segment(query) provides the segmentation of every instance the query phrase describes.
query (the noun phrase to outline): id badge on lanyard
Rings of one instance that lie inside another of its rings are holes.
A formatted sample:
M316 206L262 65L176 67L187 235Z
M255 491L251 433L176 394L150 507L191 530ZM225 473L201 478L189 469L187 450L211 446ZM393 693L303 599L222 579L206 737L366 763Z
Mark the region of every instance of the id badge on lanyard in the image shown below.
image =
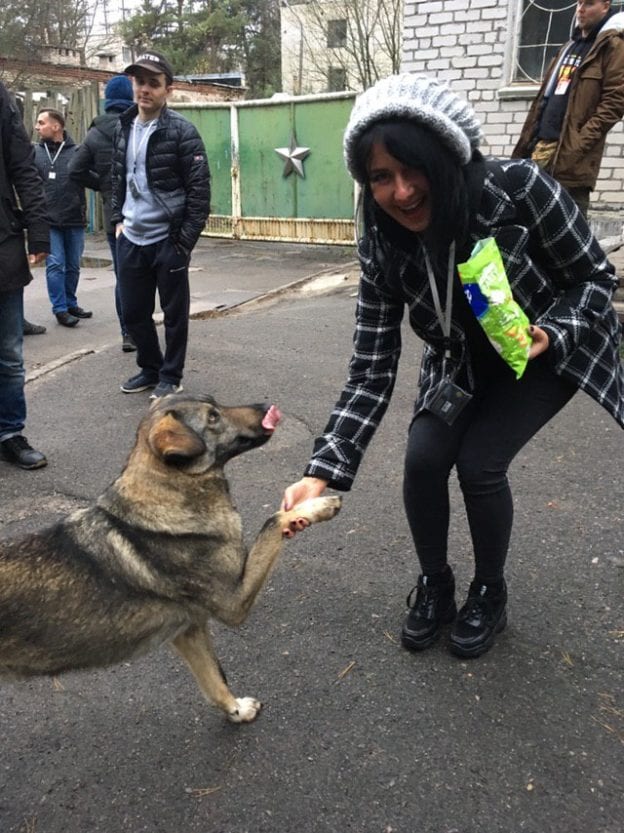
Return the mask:
M567 77L559 80L557 84L553 94L557 96L560 95L565 95L571 82L571 78Z
M48 146L44 144L45 149L49 159L51 168L48 173L48 180L55 180L57 175L54 169L54 165L65 145L65 141L63 141L60 146L54 157L51 156Z
M442 372L443 378L435 387L430 395L428 410L445 421L450 427L471 399L472 395L463 389L450 378L447 368L448 363L451 357L450 348L451 317L452 309L453 280L455 264L455 241L452 242L449 251L447 278L446 310L442 311L439 294L434 274L427 251L423 245L425 263L437 317L444 337L445 349Z

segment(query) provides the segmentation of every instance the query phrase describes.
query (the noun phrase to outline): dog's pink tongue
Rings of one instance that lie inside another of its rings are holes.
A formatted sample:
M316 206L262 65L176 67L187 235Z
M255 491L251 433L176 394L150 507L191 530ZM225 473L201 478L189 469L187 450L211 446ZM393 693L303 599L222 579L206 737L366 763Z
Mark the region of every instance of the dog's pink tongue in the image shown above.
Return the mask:
M275 405L272 405L266 413L262 421L262 427L269 431L274 431L281 419L281 414L279 410Z

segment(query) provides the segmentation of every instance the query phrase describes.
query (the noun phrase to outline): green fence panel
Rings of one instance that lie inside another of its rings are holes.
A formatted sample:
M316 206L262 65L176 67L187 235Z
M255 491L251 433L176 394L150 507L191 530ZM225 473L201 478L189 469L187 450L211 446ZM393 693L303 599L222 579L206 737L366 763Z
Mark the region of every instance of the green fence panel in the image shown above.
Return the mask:
M353 104L351 99L328 100L296 103L294 108L296 133L298 144L310 148L311 152L304 162L305 181L291 173L289 179L296 179L298 217L348 219L353 217L353 183L343 163L342 142L343 136Z
M228 104L222 107L212 107L199 109L181 108L179 112L196 126L203 140L207 153L211 174L211 213L221 215L232 215L232 188L231 171L232 165L230 119L230 108Z
M352 105L351 99L314 102L292 102L239 109L239 125L242 216L327 218L348 219L353 215L353 186L342 162L342 137ZM294 133L298 146L310 148L310 153L302 162L305 178L293 172L284 177L285 160L274 151L289 146Z
M239 165L238 169L242 218L271 218L325 220L350 220L353 215L353 183L345 168L342 155L342 138L353 103L353 97L322 99L291 99L279 102L246 102L243 106L230 105L182 106L179 111L197 127L206 147L212 175L212 215L233 215L232 190L232 160L231 107L235 107L238 124ZM288 148L294 136L299 147L309 148L310 153L302 162L304 173L303 179L294 171L284 177L286 161L276 153L276 148Z
M289 145L292 126L292 109L289 105L277 105L239 108L239 147L241 194L241 212L244 217L297 217L297 191L294 174L289 178L283 178L284 161L275 151L275 147L285 147Z

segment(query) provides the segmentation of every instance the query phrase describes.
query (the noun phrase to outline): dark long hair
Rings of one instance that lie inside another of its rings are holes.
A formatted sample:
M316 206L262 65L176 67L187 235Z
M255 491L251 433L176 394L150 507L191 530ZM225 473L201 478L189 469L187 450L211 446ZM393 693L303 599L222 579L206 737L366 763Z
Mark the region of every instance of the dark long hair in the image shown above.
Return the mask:
M445 268L449 245L454 240L461 246L467 238L469 217L465 168L435 133L426 127L405 119L395 119L376 122L355 141L353 149L353 162L359 180L364 183L362 195L363 222L366 231L375 223L388 242L409 249L418 244L418 237L425 244L433 262ZM368 180L368 165L374 143L382 144L389 154L403 164L422 171L430 184L431 220L428 228L421 235L414 235L386 214L374 200Z

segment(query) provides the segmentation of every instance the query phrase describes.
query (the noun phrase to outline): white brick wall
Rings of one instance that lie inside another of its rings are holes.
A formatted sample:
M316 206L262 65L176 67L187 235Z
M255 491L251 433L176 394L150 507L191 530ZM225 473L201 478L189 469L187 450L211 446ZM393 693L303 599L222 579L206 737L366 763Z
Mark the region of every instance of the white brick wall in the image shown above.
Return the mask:
M403 71L430 73L447 80L451 87L471 101L481 120L485 137L484 152L502 157L509 157L517 140L534 93L523 99L504 100L499 97L499 90L510 87L512 70L511 59L516 41L515 17L522 0L442 0L436 3L429 0L405 0L404 19ZM592 209L621 211L624 204L624 127L621 121L609 134L596 189L592 195Z

